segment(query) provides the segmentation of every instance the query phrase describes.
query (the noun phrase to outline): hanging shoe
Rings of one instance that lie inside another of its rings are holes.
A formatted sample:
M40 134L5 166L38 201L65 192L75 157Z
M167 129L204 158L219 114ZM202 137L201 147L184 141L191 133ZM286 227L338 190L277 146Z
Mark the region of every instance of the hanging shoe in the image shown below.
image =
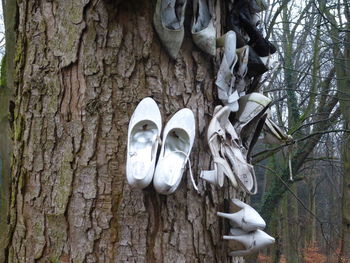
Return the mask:
M181 181L184 170L186 165L189 161L189 157L193 144L195 136L195 119L193 113L190 109L186 108L179 111L169 120L164 129L163 136L163 142L160 153L154 176L153 183L155 190L159 193L168 195L174 192L178 187ZM191 180L196 190L198 190L193 178L191 167L189 167L190 169Z
M128 131L127 156L126 174L128 183L134 187L142 189L149 185L153 177L160 133L162 124L161 123L161 115L158 107L155 101L151 98L147 97L142 100L137 106L130 120Z
M213 4L211 0L193 0L193 16L192 29L191 31L194 42L201 50L210 55L215 56L216 52L216 31L214 27L213 20L212 16Z
M247 150L242 146L241 141L231 123L228 120L228 123L225 128L226 128L226 132L230 135L223 147L224 156L228 159L230 166L241 189L249 195L253 195L257 193L257 182L255 173L254 169L252 165L248 163L247 158Z
M251 78L253 77L257 77L263 74L269 70L268 63L268 57L265 57L263 58L259 56L258 55L253 48L249 46L249 51L248 68L247 77Z
M293 140L293 138L291 135L287 135L281 128L268 117L267 116L264 127L264 135L265 133L264 140L265 142L271 144L283 144L287 142L289 142Z
M239 48L240 48L246 45L248 41L246 40L241 28L239 17L239 9L235 8L232 8L232 9L227 17L227 21L228 29L234 31L236 34L236 47Z
M250 153L259 136L265 122L267 116L266 112L271 102L271 99L259 93L254 92L240 98L239 103L239 110L236 115L236 121L234 125L236 131L242 141L243 146L247 149L247 159L250 155Z
M254 231L258 229L263 229L267 226L265 222L258 212L253 208L247 204L237 199L233 199L231 200L234 206L233 210L238 212L232 213L227 213L217 212L217 215L228 219L231 221L233 226L238 227L243 230L243 231L248 232Z
M157 0L153 21L155 29L163 45L171 58L176 59L180 49L184 36L184 25L183 27L185 13L185 9L187 0Z
M275 241L275 239L263 231L259 229L255 231L251 232L245 232L239 229L230 228L230 235L223 236L223 239L232 241L236 244L233 244L238 248L235 250L230 252L229 255L234 257L245 256L253 254L266 247L273 244Z
M256 22L253 21L255 21L254 16L250 13L248 8L242 8L240 11L239 16L240 24L244 30L248 35L250 39L248 43L260 57L265 57L275 53L277 51L274 45L267 39L263 37L263 36L256 26Z
M239 95L234 85L235 83L234 68L236 64L237 60L236 49L236 35L234 31L229 31L224 35L217 40L217 44L224 47L224 52L220 67L217 76L215 83L218 88L218 98L222 101L224 105L229 105L231 111L238 111L238 103Z
M254 169L252 165L248 163L247 158L247 150L243 146L241 140L238 136L235 129L231 123L229 119L230 110L226 105L226 114L222 114L220 120L221 125L223 128L224 136L222 136L222 143L221 148L220 155L226 159L229 165L230 170L232 171L238 184L241 189L248 194L253 195L257 193L257 183Z
M238 92L240 98L246 94L246 83L245 78L248 72L249 54L249 47L250 46L246 45L236 50L236 52L238 59L238 68L236 72L236 81L235 85Z
M207 133L207 139L211 154L213 158L214 166L214 170L206 171L202 171L200 177L205 180L212 184L222 187L224 183L224 177L227 176L233 187L237 188L238 185L234 175L228 162L225 158L223 151L223 146L226 140L225 126L229 116L230 110L228 106L223 107L220 105L215 108L214 112L213 117L209 125Z

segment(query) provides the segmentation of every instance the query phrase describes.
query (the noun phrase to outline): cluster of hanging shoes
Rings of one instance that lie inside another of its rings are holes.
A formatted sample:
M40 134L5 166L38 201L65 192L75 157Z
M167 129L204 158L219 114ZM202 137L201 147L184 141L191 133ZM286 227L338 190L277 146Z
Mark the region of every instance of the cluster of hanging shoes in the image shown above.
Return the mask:
M290 139L268 116L271 99L258 92L251 84L253 79L260 76L272 67L270 57L277 50L268 40L259 20L258 13L267 9L266 0L231 0L226 2L229 12L227 24L229 31L217 40L213 16L213 0L193 0L193 18L191 32L194 43L205 53L215 56L217 47L223 47L222 59L215 83L218 90L218 96L223 105L216 106L207 131L207 139L213 162L213 169L202 171L200 177L215 186L222 187L227 180L233 187L250 195L257 193L257 182L253 167L250 162L251 152L263 128L266 136L273 143L280 143ZM163 140L160 139L162 127L161 113L155 101L150 98L145 98L137 106L130 120L128 132L126 175L128 183L133 187L142 189L153 183L155 190L161 194L172 194L178 188L194 142L195 132L195 120L191 109L181 109L167 123L163 132ZM273 243L275 239L262 231L266 224L259 214L252 207L237 199L232 199L234 213L224 213L218 212L218 216L229 219L231 226L230 233L222 238L236 244L236 249L229 254L232 256L243 256L251 254ZM171 58L175 59L179 53L184 36L184 19L187 0L157 0L153 21L155 29L164 47ZM198 190L189 164L190 175L194 188ZM160 154L157 154L159 145L161 145Z

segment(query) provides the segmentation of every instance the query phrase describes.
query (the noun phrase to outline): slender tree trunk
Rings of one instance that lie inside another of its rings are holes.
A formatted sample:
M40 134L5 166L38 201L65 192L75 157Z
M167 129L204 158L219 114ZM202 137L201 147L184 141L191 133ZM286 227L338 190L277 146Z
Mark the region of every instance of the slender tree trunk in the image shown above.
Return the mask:
M6 31L6 56L2 58L1 69L0 105L0 262L5 262L6 254L6 248L9 241L9 228L8 224L9 219L8 215L9 209L10 189L11 179L11 156L12 148L10 127L13 121L13 109L14 105L12 100L14 85L13 75L14 75L15 29L15 18L17 14L16 1L12 0L7 0L6 5L3 5L4 16L4 20ZM5 4L3 0L1 4Z
M171 61L162 47L152 27L152 17L156 1L131 0L127 1L97 0L72 1L24 0L18 2L14 83L16 104L14 126L14 145L10 218L11 237L6 252L8 262L231 262L228 245L221 237L229 231L228 223L215 215L216 211L227 211L229 197L243 197L227 187L219 190L199 181L200 195L195 192L186 172L179 188L175 194L168 196L158 195L151 186L144 190L131 190L125 179L125 158L128 122L137 103L145 96L152 96L158 103L165 121L180 108L188 107L194 112L197 123L197 137L191 156L191 165L195 176L202 169L209 169L210 157L205 139L205 133L214 104L213 85L215 70L213 60L193 46L190 35L186 34L179 59ZM216 22L219 33L221 28L220 14L221 8L218 1L216 7Z
M9 122L8 107L10 92L7 86L2 86L0 89L0 129L1 133L0 140L0 212L0 262L4 262L4 249L6 245L8 236L8 232L7 217L9 200L10 172L10 153L11 149L10 142L9 129L10 131Z

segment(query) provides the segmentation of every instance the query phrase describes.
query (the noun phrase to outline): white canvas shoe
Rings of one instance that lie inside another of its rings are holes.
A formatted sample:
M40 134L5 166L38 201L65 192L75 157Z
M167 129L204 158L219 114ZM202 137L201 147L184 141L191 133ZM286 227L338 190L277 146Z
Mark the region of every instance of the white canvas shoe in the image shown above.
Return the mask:
M258 229L263 229L267 226L265 222L258 212L253 208L247 204L237 199L232 199L232 202L234 206L235 213L227 213L217 212L217 215L226 218L230 220L235 227L238 227L244 231L249 232L254 231Z
M148 186L152 180L154 172L155 165L160 133L162 125L161 122L161 115L158 107L155 101L151 98L147 97L142 100L137 106L129 122L128 134L126 170L127 180L131 186L142 189Z
M153 182L154 187L158 193L165 194L171 194L177 189L181 181L186 164L188 162L190 153L192 148L195 136L195 119L193 113L190 109L185 108L179 111L169 120L164 129L163 136L163 142L155 172ZM191 171L190 173L192 182L197 191Z
M251 232L244 232L238 229L231 229L230 234L232 235L223 236L223 239L233 241L235 242L235 247L237 247L237 250L231 251L229 255L234 257L251 255L268 246L273 244L275 241L275 239L263 231L258 229L258 230Z
M215 30L212 16L213 4L211 0L193 0L193 12L192 31L191 29L192 37L194 42L201 50L210 55L215 56L216 52L216 30Z

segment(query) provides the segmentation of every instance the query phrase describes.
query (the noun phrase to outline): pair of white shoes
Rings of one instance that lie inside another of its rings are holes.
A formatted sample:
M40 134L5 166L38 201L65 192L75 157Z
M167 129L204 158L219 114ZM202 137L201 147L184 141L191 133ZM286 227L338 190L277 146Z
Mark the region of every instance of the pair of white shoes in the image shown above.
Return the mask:
M164 129L163 134L163 140L158 161L156 166L157 152L160 141L160 137L162 126L162 121L160 111L155 101L151 98L147 97L142 100L135 109L130 121L128 131L127 156L126 174L128 183L133 187L142 189L148 186L153 178L153 184L156 191L162 194L171 194L177 189L181 181L186 164L189 159L189 155L192 148L195 136L195 119L192 111L186 108L179 111L169 120ZM196 190L196 188L190 167L191 180Z
M236 243L236 250L230 252L230 256L244 256L252 254L257 252L261 249L273 244L276 240L263 231L262 231L266 226L266 224L257 211L250 206L241 201L237 199L232 199L232 201L234 208L237 212L231 214L218 212L217 215L226 218L230 220L232 228L230 230L230 235L223 236L223 239L232 241Z

